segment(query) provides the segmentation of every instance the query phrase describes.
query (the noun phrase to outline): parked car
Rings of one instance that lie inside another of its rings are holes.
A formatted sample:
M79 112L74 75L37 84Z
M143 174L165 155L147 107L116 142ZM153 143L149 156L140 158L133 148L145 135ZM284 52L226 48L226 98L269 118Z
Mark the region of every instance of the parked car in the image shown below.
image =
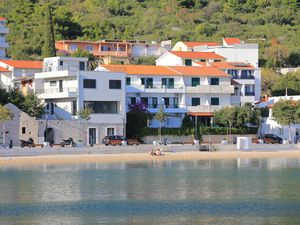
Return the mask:
M270 134L265 134L261 136L260 135L258 142L257 142L258 144L261 139L263 143L269 144L273 144L277 143L282 144L283 139L277 136L278 135Z
M112 135L110 136L105 136L102 141L102 143L106 145L106 146L113 145L113 146L118 145L122 145L122 141L124 140L126 141L127 139L120 135Z

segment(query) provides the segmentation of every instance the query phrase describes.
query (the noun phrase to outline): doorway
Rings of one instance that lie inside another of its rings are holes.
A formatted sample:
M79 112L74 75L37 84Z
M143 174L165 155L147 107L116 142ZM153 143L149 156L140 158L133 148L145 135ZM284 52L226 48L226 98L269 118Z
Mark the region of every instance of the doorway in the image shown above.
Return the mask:
M54 144L54 130L51 128L47 128L44 133L44 141L46 142L50 142L48 143Z
M94 146L92 145L96 144L97 139L96 138L96 128L89 128L89 140L88 138L89 145Z

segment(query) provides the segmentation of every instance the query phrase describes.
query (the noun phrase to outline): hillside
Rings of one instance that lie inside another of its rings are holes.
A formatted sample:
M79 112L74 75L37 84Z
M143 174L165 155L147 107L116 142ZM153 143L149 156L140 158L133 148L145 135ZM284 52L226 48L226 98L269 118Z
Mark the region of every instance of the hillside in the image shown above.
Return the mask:
M44 28L44 15L45 6L48 2L53 8L53 15L55 26L55 40L68 39L93 40L112 39L158 40L156 41L171 39L173 44L178 40L193 41L220 41L224 37L237 37L248 42L258 42L260 46L260 59L261 65L272 66L279 62L280 66L295 66L300 64L300 18L299 1L295 0L198 0L26 0L0 0L0 15L8 19L10 32L7 38L10 44L9 56L15 59L40 59Z

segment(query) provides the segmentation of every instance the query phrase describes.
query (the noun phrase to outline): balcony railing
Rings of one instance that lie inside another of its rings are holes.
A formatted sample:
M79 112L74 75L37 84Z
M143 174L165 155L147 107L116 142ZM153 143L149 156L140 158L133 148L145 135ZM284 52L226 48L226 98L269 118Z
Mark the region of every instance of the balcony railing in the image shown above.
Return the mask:
M219 110L226 106L227 105L200 105L196 106L187 106L187 110L191 112L214 112Z
M195 93L193 92L202 93L230 93L230 94L234 92L234 86L232 85L200 85L196 86L187 86L186 88L186 92L191 93L189 92Z
M44 63L43 72L49 72L64 71L73 71L75 72L76 70L76 73L79 69L79 67L75 65L58 66L49 66L45 64Z
M65 93L75 93L77 92L77 88L49 88L47 89L39 89L35 91L38 94L50 94Z
M235 75L231 77L234 79L254 79L256 78L252 75L245 75L237 76L239 75Z

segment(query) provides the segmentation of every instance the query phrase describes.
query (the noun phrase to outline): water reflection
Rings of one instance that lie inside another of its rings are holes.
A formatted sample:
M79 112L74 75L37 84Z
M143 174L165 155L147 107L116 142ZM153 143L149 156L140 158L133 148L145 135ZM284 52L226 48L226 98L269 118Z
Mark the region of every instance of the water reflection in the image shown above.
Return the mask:
M295 212L300 212L300 172L300 159L238 159L236 160L168 161L160 161L132 163L88 163L73 165L48 165L30 166L19 168L7 168L0 170L0 224L60 224L86 224L86 220L101 224L112 224L112 222L122 224L135 224L152 223L175 224L216 224L223 220L222 224L242 223L247 224L287 224L283 221L289 220L290 224L300 218ZM255 211L258 217L248 216ZM248 218L246 223L240 218ZM177 213L182 214L177 219ZM273 213L274 209L277 214Z

